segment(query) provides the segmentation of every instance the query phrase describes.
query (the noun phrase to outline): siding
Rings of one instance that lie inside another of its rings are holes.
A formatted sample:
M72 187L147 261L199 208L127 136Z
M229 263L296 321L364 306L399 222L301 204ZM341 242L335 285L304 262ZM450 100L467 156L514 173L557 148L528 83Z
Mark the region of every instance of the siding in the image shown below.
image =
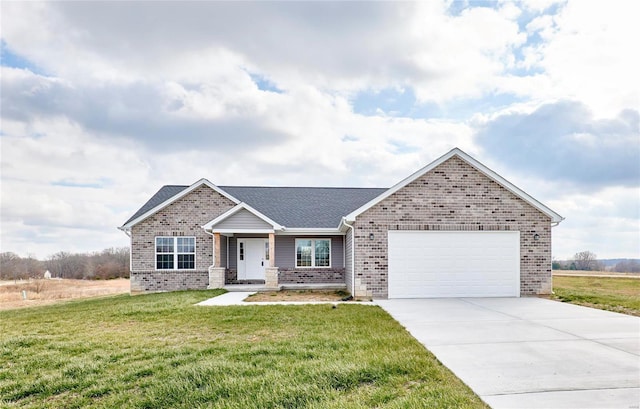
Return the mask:
M274 227L245 209L243 209L215 225L214 229L272 229Z
M352 264L353 250L353 244L352 240L353 236L353 230L349 228L347 234L345 237L345 281L348 291L353 294L352 282L353 278Z
M221 255L220 266L223 267L227 267L227 238L228 237L220 235L221 240L220 249Z
M228 238L229 242L229 264L228 268L233 270L237 270L237 239L234 237L230 237Z

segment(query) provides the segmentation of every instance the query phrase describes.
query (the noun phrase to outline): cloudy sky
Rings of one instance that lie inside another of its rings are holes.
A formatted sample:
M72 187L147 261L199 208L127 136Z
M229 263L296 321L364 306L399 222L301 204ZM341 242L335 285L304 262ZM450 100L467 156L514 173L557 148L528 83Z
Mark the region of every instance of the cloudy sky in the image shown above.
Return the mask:
M1 2L1 250L44 258L60 250L81 252L128 245L128 237L116 229L164 184L190 184L203 177L220 185L365 186L388 187L457 146L567 218L553 230L553 256L563 260L582 250L594 251L601 258L640 257L640 112L639 1L531 0L520 2L433 1L423 2L276 3L266 2Z

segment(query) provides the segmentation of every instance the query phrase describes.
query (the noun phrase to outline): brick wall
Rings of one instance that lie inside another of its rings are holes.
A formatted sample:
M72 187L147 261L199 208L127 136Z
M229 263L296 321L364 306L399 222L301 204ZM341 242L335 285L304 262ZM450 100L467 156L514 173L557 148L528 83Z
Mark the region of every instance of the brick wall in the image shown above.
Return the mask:
M329 269L285 269L279 268L279 284L298 284L321 283L336 283L345 284L345 268Z
M192 192L139 223L132 228L132 261L132 291L136 282L140 284L141 291L167 291L194 288L206 288L208 281L208 269L213 263L212 237L204 232L201 226L233 207L234 203L207 186L202 185ZM173 270L155 271L155 240L155 236L196 236L196 270ZM204 276L204 282L198 281Z
M520 255L521 295L545 294L551 291L551 219L459 158L455 156L440 165L358 216L355 222L355 278L366 290L356 296L387 297L388 281L387 230L503 230L520 231ZM535 232L541 237L537 242L532 239ZM370 233L374 233L374 240L369 239Z
M208 271L132 271L130 275L131 293L146 292L173 291L195 289L206 289L209 281Z

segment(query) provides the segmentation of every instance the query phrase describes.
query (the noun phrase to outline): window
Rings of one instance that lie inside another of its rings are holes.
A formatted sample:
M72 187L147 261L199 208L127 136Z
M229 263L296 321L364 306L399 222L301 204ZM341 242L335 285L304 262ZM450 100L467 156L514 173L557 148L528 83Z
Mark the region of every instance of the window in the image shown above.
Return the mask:
M296 267L330 267L331 239L296 239Z
M195 269L195 237L156 237L156 241L155 245L156 251L156 269L160 270L169 269Z

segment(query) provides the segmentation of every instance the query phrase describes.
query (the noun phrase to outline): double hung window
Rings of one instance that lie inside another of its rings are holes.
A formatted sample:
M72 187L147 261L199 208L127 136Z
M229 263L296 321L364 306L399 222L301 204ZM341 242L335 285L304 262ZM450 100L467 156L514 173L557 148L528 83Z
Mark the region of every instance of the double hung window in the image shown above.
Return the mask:
M331 239L296 239L296 267L331 267Z
M171 269L184 270L191 269L195 269L195 237L156 237L155 243L156 263L156 269L160 270Z

